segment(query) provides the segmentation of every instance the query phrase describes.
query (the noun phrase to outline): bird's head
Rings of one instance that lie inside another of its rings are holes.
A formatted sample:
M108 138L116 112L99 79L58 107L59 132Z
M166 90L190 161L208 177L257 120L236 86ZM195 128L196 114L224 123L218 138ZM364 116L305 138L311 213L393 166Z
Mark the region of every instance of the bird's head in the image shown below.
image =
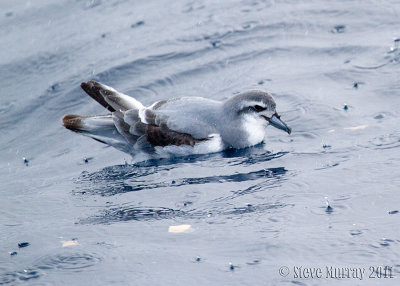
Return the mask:
M290 134L292 129L286 125L280 118L276 110L276 105L275 101L271 95L266 92L257 90L253 90L247 92L241 93L227 100L224 104L228 106L232 113L244 118L247 122L253 122L258 125L266 126L270 125L274 127L282 130Z

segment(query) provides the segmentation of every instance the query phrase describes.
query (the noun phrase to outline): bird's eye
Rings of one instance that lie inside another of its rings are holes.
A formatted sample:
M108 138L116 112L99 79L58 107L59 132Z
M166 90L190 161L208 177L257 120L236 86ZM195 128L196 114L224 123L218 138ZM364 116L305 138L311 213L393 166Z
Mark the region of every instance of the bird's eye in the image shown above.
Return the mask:
M265 110L267 109L259 105L255 105L254 108L257 112L260 112Z

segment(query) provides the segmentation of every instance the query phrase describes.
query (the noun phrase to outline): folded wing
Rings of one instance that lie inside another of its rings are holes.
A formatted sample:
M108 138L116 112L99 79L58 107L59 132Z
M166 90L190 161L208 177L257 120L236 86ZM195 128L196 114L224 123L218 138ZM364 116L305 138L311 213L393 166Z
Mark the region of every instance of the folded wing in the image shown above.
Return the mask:
M218 133L216 124L217 120L217 109L220 103L218 102L196 97L184 97L160 101L147 108L143 108L139 110L138 115L142 122L151 125L158 126L162 129L160 130L173 131L180 133L188 134L197 140L203 140L208 138L212 134ZM128 121L127 114L125 116L126 121Z
M156 146L181 145L187 145L194 146L196 143L207 139L210 134L215 133L215 127L209 125L208 118L204 121L198 119L199 111L202 112L202 108L210 110L207 106L211 103L198 98L182 98L160 101L147 108L143 106L140 102L133 98L117 91L109 86L93 81L81 83L82 89L90 96L108 110L112 114L92 116L66 115L61 119L66 128L90 137L96 140L114 147L124 152L132 153L135 152L135 145L146 145L146 151Z

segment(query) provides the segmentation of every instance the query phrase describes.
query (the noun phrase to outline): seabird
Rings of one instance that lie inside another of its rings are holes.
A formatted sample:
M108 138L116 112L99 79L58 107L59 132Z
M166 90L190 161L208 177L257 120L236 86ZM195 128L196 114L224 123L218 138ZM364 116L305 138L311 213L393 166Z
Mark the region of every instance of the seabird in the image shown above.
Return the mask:
M222 102L200 97L182 97L158 101L147 107L135 99L99 82L90 81L81 83L82 89L111 113L106 115L84 116L67 114L62 119L63 125L70 130L90 137L105 144L110 145L121 151L129 153L133 155L140 151L151 153L186 154L218 152L228 148L243 148L255 145L264 141L266 134L266 126L271 125L290 134L291 130L280 118L276 110L276 104L272 96L265 91L253 90L238 94Z

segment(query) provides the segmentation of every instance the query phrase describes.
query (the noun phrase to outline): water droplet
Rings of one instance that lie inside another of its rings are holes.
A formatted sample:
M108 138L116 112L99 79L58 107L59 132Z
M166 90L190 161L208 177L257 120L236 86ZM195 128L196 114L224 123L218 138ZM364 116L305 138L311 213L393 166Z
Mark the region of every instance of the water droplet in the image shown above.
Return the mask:
M219 47L219 46L221 42L219 41L212 41L211 44L214 48Z
M386 241L384 241L380 243L380 245L386 247L391 245Z
M329 202L326 196L325 200L326 198L326 206L327 204L325 211L325 212L329 214L333 212L333 208L331 207Z
M346 28L346 26L344 25L336 25L336 27L335 25L331 31L333 33L344 33Z
M84 159L84 163L89 163L89 161L93 159L93 157L85 157Z
M131 25L131 28L133 28L141 26L145 24L146 23L142 20L139 21Z
M349 233L353 236L361 235L362 233L362 231L360 230L354 230Z
M395 50L399 48L400 46L400 38L396 38L395 40L394 38L394 45L393 50Z
M29 242L20 242L22 243L18 243L18 247L21 248L22 248L26 247L30 245Z

